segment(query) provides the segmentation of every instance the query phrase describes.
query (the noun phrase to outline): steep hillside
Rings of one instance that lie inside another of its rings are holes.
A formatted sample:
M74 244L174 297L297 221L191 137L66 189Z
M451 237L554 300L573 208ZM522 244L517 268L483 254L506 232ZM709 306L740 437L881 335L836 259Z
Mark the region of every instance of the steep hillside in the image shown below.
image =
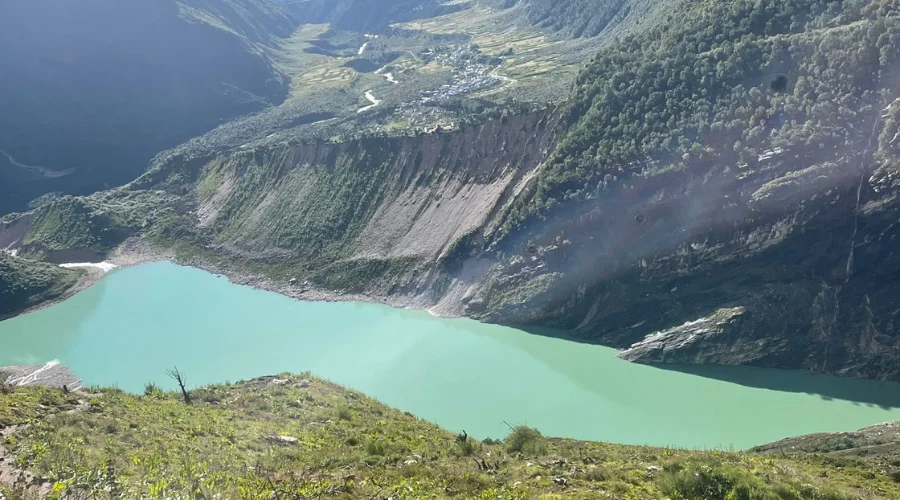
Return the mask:
M851 376L900 380L900 340L894 314L900 307L896 278L900 268L895 251L900 137L900 12L895 1L699 1L677 5L651 28L607 44L581 74L565 109L505 118L457 131L397 138L375 137L351 141L296 141L199 156L171 155L126 189L49 205L0 228L0 241L16 233L26 255L43 255L68 248L89 249L91 242L57 237L54 221L99 219L123 229L96 249L103 252L133 234L177 250L181 260L226 271L234 277L265 276L265 285L293 295L310 286L331 297L365 297L503 324L553 328L574 339L624 348L623 357L640 362L747 364L812 370Z
M176 0L123 2L103 0L68 2L40 0L31 2L4 2L0 7L0 98L0 214L22 209L34 197L52 191L83 194L126 182L138 176L152 156L216 125L223 120L260 109L285 99L288 81L270 62L264 48L292 31L294 22L280 9L264 0Z
M150 383L143 397L125 394L113 388L71 393L52 388L8 387L0 392L0 495L10 499L33 498L39 493L66 498L365 498L378 499L449 498L472 499L580 498L725 500L746 498L848 500L853 498L886 499L900 495L894 466L885 468L854 460L807 454L765 455L745 452L689 451L596 443L543 437L537 430L517 426L503 441L478 441L463 434L458 435L384 405L362 395L308 375L283 375L190 390L190 405L183 402L182 394L165 392Z
M32 261L12 256L0 250L0 318L13 314L45 301L54 299L62 295L75 284L80 275L79 271L65 269L49 264Z
M891 276L899 269L893 250L895 204L897 61L899 28L896 7L891 2L733 2L697 2L679 14L692 22L668 24L604 49L579 79L568 120L572 125L548 163L503 215L503 233L487 246L507 255L491 271L465 313L491 321L552 326L569 331L573 337L629 349L623 356L642 362L737 363L809 369L855 376L899 379L897 330L893 315L898 299Z

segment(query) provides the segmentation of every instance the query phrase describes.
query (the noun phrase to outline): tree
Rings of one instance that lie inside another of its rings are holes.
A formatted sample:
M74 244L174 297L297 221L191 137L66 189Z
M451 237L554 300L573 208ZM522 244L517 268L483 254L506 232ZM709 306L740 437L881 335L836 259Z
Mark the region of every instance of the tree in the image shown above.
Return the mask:
M191 403L191 398L190 394L186 389L186 380L185 375L181 373L177 367L172 368L174 369L167 370L167 375L175 380L178 384L182 393L183 397L185 403Z

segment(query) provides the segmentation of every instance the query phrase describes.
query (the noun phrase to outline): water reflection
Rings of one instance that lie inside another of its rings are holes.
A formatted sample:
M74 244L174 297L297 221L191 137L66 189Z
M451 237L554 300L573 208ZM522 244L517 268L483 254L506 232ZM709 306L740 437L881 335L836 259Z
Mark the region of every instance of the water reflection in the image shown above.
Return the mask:
M733 367L701 365L652 365L660 370L688 374L723 381L748 387L760 388L776 391L817 395L824 401L843 400L863 405L889 409L900 408L900 384L889 382L851 379L795 370L771 370L752 367L737 366Z

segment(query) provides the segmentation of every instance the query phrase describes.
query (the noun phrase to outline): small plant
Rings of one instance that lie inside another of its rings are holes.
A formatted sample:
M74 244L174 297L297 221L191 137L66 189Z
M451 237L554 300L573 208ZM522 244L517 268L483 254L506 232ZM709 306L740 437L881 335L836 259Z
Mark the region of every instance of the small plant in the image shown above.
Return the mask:
M156 396L163 392L156 384L152 382L145 383L144 394L146 396Z
M546 440L538 430L522 425L515 426L506 440L507 450L511 453L524 453L530 455L544 455L547 451L547 444Z
M352 413L348 406L342 406L338 408L337 416L338 414L338 419L348 421L352 420Z

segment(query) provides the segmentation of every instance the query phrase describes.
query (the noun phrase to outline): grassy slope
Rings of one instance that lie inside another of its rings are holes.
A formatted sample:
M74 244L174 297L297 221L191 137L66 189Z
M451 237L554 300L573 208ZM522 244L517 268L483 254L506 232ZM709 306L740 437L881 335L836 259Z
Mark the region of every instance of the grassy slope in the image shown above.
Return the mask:
M502 443L459 442L453 433L333 384L307 376L281 375L277 384L271 378L195 390L193 404L185 405L178 394L151 389L146 396L131 396L110 388L91 395L64 395L53 389L23 388L0 391L0 427L31 423L1 444L13 453L16 466L27 468L51 483L53 492L95 498L123 497L211 498L216 492L224 498L478 498L787 499L898 498L900 487L886 472L861 462L818 455L767 455L713 451L685 451L543 438L521 429ZM0 489L9 498L21 498L24 490ZM296 437L294 444L276 443L271 436ZM308 388L299 383L304 377L312 380Z
M63 269L53 265L37 262L11 256L4 252L0 252L0 317L15 313L44 301L51 300L60 296L75 283L80 275L80 271Z

